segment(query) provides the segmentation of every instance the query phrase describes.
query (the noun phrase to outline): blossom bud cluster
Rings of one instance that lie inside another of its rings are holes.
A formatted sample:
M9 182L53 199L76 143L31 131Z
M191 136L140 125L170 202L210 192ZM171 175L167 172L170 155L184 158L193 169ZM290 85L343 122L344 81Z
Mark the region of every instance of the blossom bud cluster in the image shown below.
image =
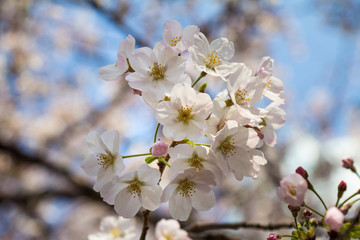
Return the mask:
M115 130L106 132L101 135L92 132L85 138L92 153L82 162L82 167L89 175L97 177L94 189L99 191L105 202L115 205L115 209L119 215L127 218L135 216L141 207L152 211L158 208L161 202L169 202L169 212L172 217L182 221L187 220L193 207L201 211L209 210L216 203L213 187L218 185L231 172L239 182L245 177L257 178L261 167L267 162L262 151L257 148L263 144L274 146L277 141L275 131L285 123L285 112L280 107L284 102L282 81L273 76L274 60L269 57L263 57L258 67L254 72L243 63L230 61L234 55L234 44L226 38L219 38L209 43L206 37L197 26L187 26L183 30L179 22L173 20L165 22L164 27L163 40L155 44L154 48L144 47L135 49L135 39L130 35L120 43L116 63L99 68L99 76L107 81L125 79L133 90L154 112L163 134L173 144L169 146L160 141L154 144L151 151L152 156L150 160L156 159L169 166L169 183L163 190L159 185L160 178L164 169L156 169L147 165L148 161L134 171L126 172L119 150L119 133ZM198 81L205 81L208 74L226 83L226 88L213 98L206 92L206 83L201 86L200 91L194 88ZM187 65L193 65L199 72L199 78L195 81L186 73ZM258 108L257 104L264 96L270 103L264 108ZM207 139L205 143L195 143L200 139Z

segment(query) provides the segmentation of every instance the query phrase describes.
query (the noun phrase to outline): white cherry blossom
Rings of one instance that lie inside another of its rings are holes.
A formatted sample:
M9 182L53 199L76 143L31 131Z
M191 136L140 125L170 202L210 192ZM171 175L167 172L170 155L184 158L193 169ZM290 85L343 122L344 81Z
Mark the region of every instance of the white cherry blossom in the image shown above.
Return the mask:
M117 59L115 63L115 64L108 65L101 67L100 67L98 72L100 77L105 80L108 81L118 80L119 79L128 71L130 67L128 61L131 54L134 51L135 47L135 39L129 34L126 39L120 42L117 55Z
M252 76L252 72L248 67L241 63L235 73L231 74L228 78L228 89L230 97L232 101L241 115L252 120L255 124L261 121L259 114L260 114L259 109L254 106L263 96L265 88L265 83L256 77Z
M178 21L174 20L170 20L172 21L166 21L164 24L164 28L163 39L167 46L169 46L173 48L179 53L180 53L187 50L190 46L194 44L194 34L198 34L200 30L197 26L193 25L188 26L184 28L184 30L183 31L181 25Z
M270 57L267 56L262 58L261 62L258 69L256 73L256 76L261 80L265 82L266 86L264 95L271 100L274 101L278 102L280 104L284 104L284 99L282 95L284 88L283 84L281 80L273 76L272 77L272 73L274 68L274 60Z
M138 239L135 233L136 228L135 227L135 221L130 219L125 219L121 217L119 217L107 216L102 219L100 225L100 232L93 234L88 235L88 240L133 240Z
M286 114L284 110L280 108L276 102L273 102L267 106L265 110L266 114L262 117L263 121L260 124L261 130L264 135L264 136L263 140L266 145L273 147L277 142L277 136L275 132L275 130L280 128L281 127L282 127L285 122L285 116Z
M233 172L237 180L242 180L244 176L256 178L258 173L260 172L260 165L266 164L266 161L261 151L256 149L255 148L259 141L259 138L257 132L251 128L247 128L239 126L236 121L229 120L215 138L214 142L211 144L211 148L219 161L226 161L228 168L224 169L225 173L229 170ZM224 164L220 165L224 167Z
M297 173L293 173L295 174L290 174L284 177L280 182L280 187L278 187L277 192L278 195L281 200L291 205L292 206L297 207L302 205L304 201L305 195L308 189L308 185L306 180L299 174Z
M188 51L190 52L191 56L196 68L200 71L206 72L210 75L215 76L224 77L235 71L238 63L228 62L234 55L234 47L233 43L226 38L220 38L216 39L209 44L207 39L204 34L200 32L198 35L195 35L195 41L193 46L189 47Z
M157 222L155 229L155 234L156 240L190 240L186 231L181 229L180 226L179 222L173 219L161 219L161 220Z
M173 86L181 80L186 80L181 76L184 74L186 58L177 55L179 54L175 50L170 47L168 47L162 42L158 42L153 49L146 47L140 48L135 50L130 58L131 66L136 71L126 76L126 79L131 87L135 89L141 90L143 94L150 93L157 100L162 100L165 96L165 95L170 93Z
M122 172L125 167L122 160L122 156L118 153L119 149L119 143L120 141L119 132L115 130L111 130L106 132L105 132L100 136L97 132L93 131L91 132L84 138L91 152L86 158L82 161L81 166L88 175L93 176L97 176L97 179L94 188L97 192L106 183L110 181L113 177L118 175Z
M185 169L183 173L178 174L176 178L171 181L165 188L161 197L161 201L164 202L169 201L169 208L170 214L173 218L178 220L183 221L187 220L193 207L200 211L205 211L211 209L215 204L215 195L210 185L215 185L214 174L210 171L206 170L198 171L194 168L188 168L190 169Z
M156 111L156 118L159 123L163 125L163 133L165 137L178 141L188 138L190 140L196 140L205 135L206 129L206 118L210 115L213 105L209 94L196 92L189 84L178 84L173 87L170 96L170 101L164 101L158 104Z
M209 147L198 145L197 144L195 148L188 144L181 144L169 149L170 161L169 178L174 179L179 172L183 172L186 169L191 167L195 168L199 171L204 170L208 170L212 172L215 176L217 185L219 184L223 177L222 171L218 165L216 158L214 154Z
M121 216L127 218L134 217L139 210L141 206L148 210L152 211L158 208L160 203L160 198L162 191L161 187L158 184L160 177L160 173L158 169L152 168L145 164L144 164L135 171L128 172L122 176L114 178L112 181L103 186L100 193L104 200L109 204L114 204L115 211Z

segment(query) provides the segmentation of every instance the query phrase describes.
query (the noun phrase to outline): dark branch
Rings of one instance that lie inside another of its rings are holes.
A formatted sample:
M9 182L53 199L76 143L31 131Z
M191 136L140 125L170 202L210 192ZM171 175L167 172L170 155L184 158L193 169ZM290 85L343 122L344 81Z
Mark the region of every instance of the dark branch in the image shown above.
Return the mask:
M211 223L213 224L196 225L191 227L186 231L194 233L212 230L227 229L231 229L236 230L240 228L256 229L261 230L275 230L283 228L293 228L293 223L268 224L250 223L244 222L240 222L242 223L235 223L221 224Z

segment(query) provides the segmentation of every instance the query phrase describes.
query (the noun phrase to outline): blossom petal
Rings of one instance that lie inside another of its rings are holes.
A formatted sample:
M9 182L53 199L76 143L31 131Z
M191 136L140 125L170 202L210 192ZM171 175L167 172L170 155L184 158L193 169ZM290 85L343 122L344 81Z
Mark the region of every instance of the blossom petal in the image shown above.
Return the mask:
M169 203L169 207L170 215L175 219L182 221L186 221L188 218L190 214L192 208L191 199L190 197L183 197L180 193L176 193L170 197Z
M134 217L139 210L141 206L141 204L138 196L136 196L132 195L126 188L119 192L115 198L115 210L119 215L123 217L128 218Z
M155 185L153 186L146 186L142 187L141 192L141 197L142 205L144 208L149 210L152 211L156 210L159 207L160 203L160 199L162 194L162 190L160 186L159 185Z
M90 154L82 161L81 166L84 171L90 176L96 176L99 170L100 166L97 161L97 157L96 154Z
M193 193L192 200L192 206L196 209L200 211L205 211L211 209L215 204L215 195L211 188L207 185L203 184L201 184L196 187L196 191Z

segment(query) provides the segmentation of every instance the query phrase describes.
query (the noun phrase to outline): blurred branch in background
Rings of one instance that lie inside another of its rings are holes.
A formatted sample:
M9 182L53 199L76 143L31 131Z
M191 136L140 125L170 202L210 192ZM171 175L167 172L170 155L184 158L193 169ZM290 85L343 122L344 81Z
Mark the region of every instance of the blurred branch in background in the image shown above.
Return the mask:
M0 4L0 220L0 239L86 239L88 234L98 228L99 219L108 214L115 214L112 208L101 200L98 193L92 190L79 166L84 154L82 137L94 129L106 130L117 129L123 135L124 151L140 147L148 149L135 133L128 134L129 123L140 119L138 115L147 110L135 109L138 100L132 94L126 82L104 83L97 76L97 68L115 62L118 43L131 33L136 39L137 47L150 46L162 39L162 25L165 20L176 18L186 25L195 24L210 38L225 36L235 43L237 60L256 66L255 59L268 54L270 40L284 34L289 26L288 16L281 11L278 1L237 1L233 0L225 1L169 1L150 0L144 1L65 1L2 0ZM284 217L284 212L273 209L281 209L274 190L281 178L281 164L287 148L292 142L287 142L273 153L265 149L269 163L262 179L235 185L229 181L216 191L218 206L207 215L192 214L192 219L183 224L190 226L194 223L201 224L193 230L225 225L200 225L204 222L245 219L249 222L257 222L261 219L261 224L233 223L230 228L255 228L268 231L275 227L286 227L290 225L264 225L269 222L286 222L291 219ZM359 29L359 4L355 1L317 0L318 10L331 25L339 26L347 32L354 33ZM222 239L264 239L264 232L258 231L249 233L245 232L235 238L222 233ZM202 232L197 239L220 239L219 234ZM149 218L153 226L161 217L169 218L161 210ZM148 119L141 119L141 125L156 126Z

